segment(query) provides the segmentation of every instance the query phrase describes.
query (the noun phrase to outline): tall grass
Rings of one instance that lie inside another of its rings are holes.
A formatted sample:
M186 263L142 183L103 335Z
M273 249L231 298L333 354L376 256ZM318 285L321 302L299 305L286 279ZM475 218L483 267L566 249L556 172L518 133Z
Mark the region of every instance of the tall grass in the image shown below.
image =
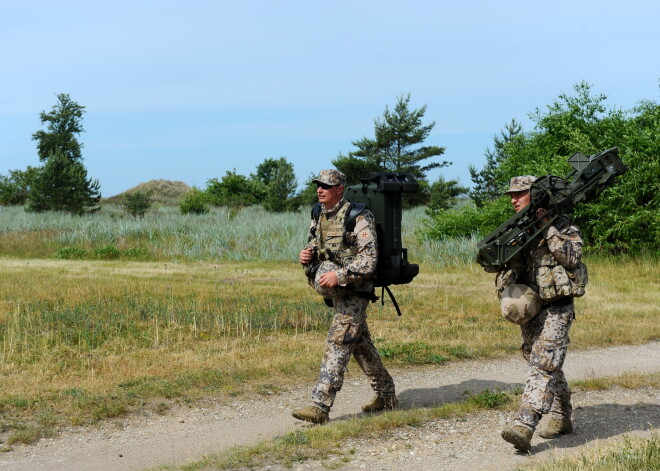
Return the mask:
M204 215L182 215L175 207L160 207L153 210L143 218L136 218L123 214L118 207L105 206L101 212L82 216L75 216L59 213L27 213L22 208L10 207L0 213L0 237L9 241L16 234L22 234L23 247L14 246L12 253L52 257L58 248L75 247L93 254L95 248L113 246L122 251L133 248L144 249L145 258L160 260L168 259L195 260L260 260L291 261L295 259L305 240L306 219L302 212L277 214L269 213L258 207L252 207L237 211L225 208L216 208Z
M270 213L259 207L249 207L238 210L225 208L214 208L206 215L183 215L174 207L157 207L141 219L124 214L119 206L105 205L100 213L78 216L55 212L37 213L26 212L20 207L5 207L0 212L0 247L5 246L4 255L10 253L16 256L48 258L122 258L148 260L226 261L295 261L301 248L305 243L310 214L308 209L287 213ZM441 266L469 263L474 257L476 238L441 241L424 240L419 237L418 230L425 215L423 207L404 211L402 229L404 245L408 250L410 262Z

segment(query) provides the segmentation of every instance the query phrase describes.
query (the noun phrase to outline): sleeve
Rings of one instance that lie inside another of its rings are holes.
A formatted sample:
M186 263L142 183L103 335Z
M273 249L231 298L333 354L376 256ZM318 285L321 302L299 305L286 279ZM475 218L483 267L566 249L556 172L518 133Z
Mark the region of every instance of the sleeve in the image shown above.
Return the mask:
M343 268L337 271L337 275L340 286L345 286L350 282L363 279L374 274L376 270L378 254L377 237L375 220L371 212L365 211L357 217L354 232L355 241L354 242L357 246L357 253L349 263Z
M574 268L581 261L582 255L582 247L583 243L579 229L571 225L564 231L559 231L556 227L552 226L547 228L544 235L550 252L560 264L567 268Z
M313 249L316 245L316 221L312 218L310 218L310 223L307 236L307 241L303 249L308 248Z

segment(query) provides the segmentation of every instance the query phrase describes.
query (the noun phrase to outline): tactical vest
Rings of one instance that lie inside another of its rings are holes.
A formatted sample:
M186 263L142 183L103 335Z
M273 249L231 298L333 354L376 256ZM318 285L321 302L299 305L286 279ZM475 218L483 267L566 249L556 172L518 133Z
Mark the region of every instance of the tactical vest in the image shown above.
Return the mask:
M324 213L320 214L317 225L316 243L318 247L319 261L329 260L337 263L344 267L348 264L357 253L358 248L355 240L349 241L351 233L347 232L346 221L349 211L351 205L348 202L342 206L334 217L328 219Z
M587 267L580 261L575 268L570 269L563 266L559 263L551 253L546 242L537 246L532 248L527 256L528 264L528 271L527 278L533 288L538 288L536 290L543 301L552 301L564 297L582 297L585 293L585 287L588 281Z

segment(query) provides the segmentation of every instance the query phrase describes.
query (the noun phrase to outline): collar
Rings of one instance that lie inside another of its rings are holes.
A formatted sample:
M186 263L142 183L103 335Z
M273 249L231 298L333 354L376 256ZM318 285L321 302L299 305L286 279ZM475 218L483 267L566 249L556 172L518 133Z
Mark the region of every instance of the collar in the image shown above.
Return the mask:
M322 213L327 217L325 218L331 217L337 214L339 210L347 201L346 199L342 197L342 199L334 206L331 208L327 209L326 210L324 205L322 205Z

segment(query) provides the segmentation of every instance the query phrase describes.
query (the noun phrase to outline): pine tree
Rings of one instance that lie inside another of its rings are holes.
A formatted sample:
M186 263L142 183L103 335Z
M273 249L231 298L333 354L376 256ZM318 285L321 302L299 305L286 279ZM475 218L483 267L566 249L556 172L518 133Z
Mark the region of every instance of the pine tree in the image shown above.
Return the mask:
M45 164L34 179L30 188L28 210L39 212L49 210L64 211L79 215L91 210L95 211L99 209L98 204L101 198L98 181L87 178L87 171L82 163L78 161L71 162L61 151L46 159Z
M78 142L78 135L83 131L82 118L86 108L71 99L68 94L59 94L57 103L49 113L44 112L40 114L41 123L47 125L47 130L39 130L33 134L32 139L37 141L37 150L40 161L45 163L38 170L29 189L28 200L28 209L34 211L56 210L81 214L90 210L97 210L101 195L99 181L87 178L87 171L82 162L82 144Z
M429 185L427 181L427 171L451 165L446 161L421 163L430 159L441 156L446 151L444 147L422 145L435 125L435 121L425 125L421 122L427 110L426 105L416 110L409 110L410 94L399 96L393 112L386 106L383 117L375 119L374 140L366 137L352 143L358 149L347 156L341 154L332 162L335 167L347 175L348 184L358 183L361 177L367 177L370 171L410 172L420 183L421 192L417 194L409 194L404 201L409 205L424 204L428 199Z

